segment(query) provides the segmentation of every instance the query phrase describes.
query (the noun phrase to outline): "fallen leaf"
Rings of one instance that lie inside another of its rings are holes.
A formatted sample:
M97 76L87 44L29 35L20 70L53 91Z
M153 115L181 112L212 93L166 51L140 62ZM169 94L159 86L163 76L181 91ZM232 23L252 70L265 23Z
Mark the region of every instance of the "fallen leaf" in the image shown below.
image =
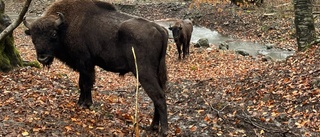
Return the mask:
M29 132L25 131L23 132L22 133L23 136L28 136L29 134Z

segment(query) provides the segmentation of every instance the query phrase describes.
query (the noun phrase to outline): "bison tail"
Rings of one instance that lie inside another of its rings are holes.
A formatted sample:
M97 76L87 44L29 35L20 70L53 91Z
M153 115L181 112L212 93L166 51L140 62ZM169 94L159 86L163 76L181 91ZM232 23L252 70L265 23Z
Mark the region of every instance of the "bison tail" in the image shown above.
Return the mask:
M160 58L158 74L159 78L159 82L161 86L161 87L165 92L166 90L166 83L168 78L167 77L167 72L166 61L165 59L168 41L168 31L164 28L161 27L161 28L157 30L160 32L161 32L163 40L162 43L162 50Z

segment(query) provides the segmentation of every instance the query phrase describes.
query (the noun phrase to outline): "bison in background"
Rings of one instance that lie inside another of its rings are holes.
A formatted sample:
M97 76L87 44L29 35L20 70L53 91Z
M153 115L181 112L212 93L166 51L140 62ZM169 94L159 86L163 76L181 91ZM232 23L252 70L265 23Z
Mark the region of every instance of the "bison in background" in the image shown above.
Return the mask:
M179 56L178 58L180 61L181 57L181 44L182 46L183 54L183 58L185 58L188 54L189 56L189 50L191 37L193 29L193 24L191 20L187 19L188 20L182 20L180 19L176 21L174 25L169 27L169 30L171 30L173 35L174 40L176 44Z
M85 107L90 107L92 104L92 97L91 92L95 79L95 67L96 65L108 71L119 73L122 75L131 71L136 77L136 71L135 64L131 48L134 46L137 60L140 82L145 91L152 100L154 104L154 114L150 129L157 130L160 124L161 126L160 135L163 136L167 134L168 129L167 112L167 108L164 91L167 79L167 73L165 60L168 38L168 32L163 28L156 24L149 21L126 14L117 11L113 5L108 3L91 0L83 0L79 1L73 0L63 0L52 4L46 11L44 15L30 24L24 20L24 24L28 29L24 32L31 37L36 50L38 61L45 66L50 66L55 58L56 58L75 70L80 73L79 81L80 93L78 104Z

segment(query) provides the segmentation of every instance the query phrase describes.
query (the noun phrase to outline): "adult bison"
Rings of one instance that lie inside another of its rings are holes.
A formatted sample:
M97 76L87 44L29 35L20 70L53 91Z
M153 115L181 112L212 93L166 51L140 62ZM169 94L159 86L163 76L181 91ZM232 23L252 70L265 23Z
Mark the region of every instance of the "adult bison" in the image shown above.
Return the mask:
M173 37L177 47L179 55L178 59L181 59L181 44L183 47L182 46L183 53L183 58L185 58L187 54L188 56L189 54L189 49L191 37L193 29L193 24L191 20L184 20L178 19L173 26L170 26L169 29L170 30L172 31Z
M26 34L30 35L35 46L38 61L45 66L50 66L55 57L67 65L80 73L79 81L80 93L78 104L85 107L92 106L92 97L91 92L95 79L95 67L96 65L108 71L119 73L122 75L131 71L136 76L135 64L131 48L134 47L138 64L140 83L154 103L154 116L150 128L154 130L161 124L160 135L166 135L168 130L167 109L164 92L167 79L167 73L165 59L168 37L168 32L162 27L152 22L119 12L116 9L112 4L91 0L63 0L52 4L46 11L44 15L30 24L24 19L24 23L27 28Z

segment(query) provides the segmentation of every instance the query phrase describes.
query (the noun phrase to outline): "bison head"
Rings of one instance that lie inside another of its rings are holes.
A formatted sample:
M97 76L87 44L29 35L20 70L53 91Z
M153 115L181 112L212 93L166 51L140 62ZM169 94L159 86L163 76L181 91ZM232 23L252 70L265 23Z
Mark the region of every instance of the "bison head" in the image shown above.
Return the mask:
M23 24L28 28L25 32L26 34L31 36L33 44L34 44L36 50L37 56L37 60L42 64L45 66L49 67L52 63L54 58L55 53L59 48L61 44L61 27L64 22L64 15L61 13L57 13L57 15L51 15L42 17L30 24L24 19Z
M174 40L177 41L179 39L181 32L182 28L180 24L180 26L177 26L175 25L171 27L171 24L169 27L169 30L171 30L173 35Z

